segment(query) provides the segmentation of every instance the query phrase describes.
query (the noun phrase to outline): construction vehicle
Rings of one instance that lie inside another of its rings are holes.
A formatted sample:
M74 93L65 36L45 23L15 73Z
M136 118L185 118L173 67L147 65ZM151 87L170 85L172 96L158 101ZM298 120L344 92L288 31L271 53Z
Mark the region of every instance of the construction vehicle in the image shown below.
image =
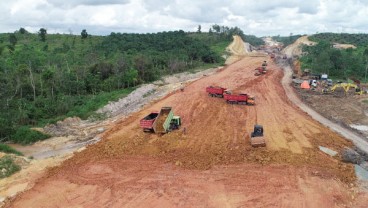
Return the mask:
M263 126L257 124L254 126L254 130L251 134L250 140L252 148L253 147L264 147L266 146L266 142L263 134L264 130L263 131Z
M252 97L247 94L233 94L229 91L225 91L224 95L224 99L225 99L227 103L232 104L238 104L251 105L255 105L254 97Z
M338 88L343 88L346 94L348 92L350 88L354 88L357 89L358 87L357 85L349 83L337 83L339 84L335 84L331 89L331 92L333 92Z
M153 112L151 113L142 119L140 121L140 127L144 129L142 130L148 132L153 131L153 124L155 121L159 113L157 112Z
M254 69L258 71L253 75L258 76L259 76L263 74L267 74L265 73L267 72L265 67L256 67L258 68Z
M346 95L350 89L351 88L355 88L355 94L357 95L361 95L365 93L365 91L361 89L358 85L349 83L338 83L329 89L324 89L323 88L322 93L326 94L331 92L331 93L338 89L343 89L345 94Z
M207 92L209 96L214 97L218 97L222 98L224 93L226 89L227 88L218 87L208 86L210 87L206 87L206 92Z
M267 66L267 62L265 61L263 61L262 66L262 67L266 67Z
M161 134L170 132L171 131L179 128L181 124L181 120L180 116L175 116L171 107L162 107L159 113L155 112L153 112L148 115L147 116L140 120L140 125L143 130L147 132L147 131L157 133L161 133Z

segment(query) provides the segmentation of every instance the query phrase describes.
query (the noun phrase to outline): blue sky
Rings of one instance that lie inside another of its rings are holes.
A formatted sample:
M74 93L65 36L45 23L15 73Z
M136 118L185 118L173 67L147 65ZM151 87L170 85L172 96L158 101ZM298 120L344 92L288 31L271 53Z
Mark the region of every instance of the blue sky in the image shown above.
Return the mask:
M15 0L10 1L2 0L0 4L0 32L13 32L22 26L31 32L36 32L42 27L47 29L48 33L80 34L83 28L93 35L107 35L112 32L143 33L178 30L191 31L197 31L198 24L202 26L202 31L207 31L211 25L215 24L240 27L245 33L259 36L276 35L287 36L291 33L296 34L312 34L318 32L329 32L368 33L368 23L367 19L368 9L368 0L310 0L306 1L292 0L239 0L235 1L231 0L224 1L215 0L114 0Z

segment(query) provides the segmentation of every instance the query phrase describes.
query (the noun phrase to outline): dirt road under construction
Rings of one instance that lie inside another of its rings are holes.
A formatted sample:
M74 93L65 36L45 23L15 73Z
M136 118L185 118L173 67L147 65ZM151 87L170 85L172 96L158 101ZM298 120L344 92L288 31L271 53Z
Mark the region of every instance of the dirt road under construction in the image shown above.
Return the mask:
M289 100L281 83L283 71L267 57L244 57L211 76L206 76L186 86L183 92L175 92L120 121L105 133L101 142L90 146L64 162L61 166L53 168L29 190L24 192L8 203L6 207L190 207L351 207L364 207L368 201L354 186L355 177L353 167L340 161L339 157L333 158L317 150L319 145L338 151L353 144L312 119ZM152 111L157 111L164 106L172 106L176 114L181 116L183 124L179 130L163 135L144 133L139 126L139 120ZM256 97L256 106L230 105L220 98L209 97L205 91L205 86L218 85L230 89L234 92L244 92ZM255 123L264 125L267 147L255 149L250 146L249 137ZM262 64L265 58L268 62L268 74L254 77L254 69Z

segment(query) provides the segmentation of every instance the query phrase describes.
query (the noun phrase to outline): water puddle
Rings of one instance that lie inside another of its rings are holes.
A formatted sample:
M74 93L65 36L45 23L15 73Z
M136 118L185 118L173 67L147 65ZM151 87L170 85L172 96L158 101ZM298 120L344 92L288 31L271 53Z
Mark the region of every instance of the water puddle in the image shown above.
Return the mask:
M79 142L72 141L64 144L59 144L52 147L45 145L30 145L24 146L17 144L8 144L8 145L21 152L27 157L31 157L35 159L46 159L46 158L59 156L74 152L75 151L81 148L97 142L101 139L100 137L96 137L92 139L87 141Z

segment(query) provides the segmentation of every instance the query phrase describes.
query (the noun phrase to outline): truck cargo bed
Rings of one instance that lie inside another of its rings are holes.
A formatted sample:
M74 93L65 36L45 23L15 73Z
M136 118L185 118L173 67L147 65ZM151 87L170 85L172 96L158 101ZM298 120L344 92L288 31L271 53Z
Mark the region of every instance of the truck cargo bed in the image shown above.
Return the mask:
M165 133L167 132L170 125L170 122L173 116L173 113L171 107L163 107L160 112L153 125L153 128L156 133Z

